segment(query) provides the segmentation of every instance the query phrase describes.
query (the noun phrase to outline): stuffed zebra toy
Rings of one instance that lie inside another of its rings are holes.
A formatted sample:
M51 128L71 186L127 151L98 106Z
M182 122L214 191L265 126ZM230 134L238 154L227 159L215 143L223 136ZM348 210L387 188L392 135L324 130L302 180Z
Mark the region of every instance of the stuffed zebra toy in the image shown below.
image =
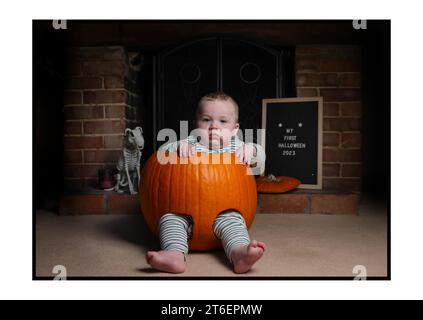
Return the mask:
M123 187L129 187L130 194L137 194L138 183L140 178L140 161L142 154L141 150L144 148L144 141L142 127L137 127L132 130L128 128L125 131L122 153L118 161L117 167L118 173L116 176L117 183L113 189L119 193L124 193Z

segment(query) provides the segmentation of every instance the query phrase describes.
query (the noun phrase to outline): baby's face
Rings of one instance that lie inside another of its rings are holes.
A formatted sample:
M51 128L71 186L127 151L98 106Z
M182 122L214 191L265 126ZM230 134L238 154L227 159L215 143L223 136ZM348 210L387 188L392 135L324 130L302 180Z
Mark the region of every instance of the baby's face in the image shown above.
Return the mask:
M201 130L197 130L196 135L201 137L200 143L210 148L215 149L224 147L229 145L232 137L237 133L239 126L235 119L235 109L231 102L219 100L213 101L205 101L201 107L195 121L195 127Z

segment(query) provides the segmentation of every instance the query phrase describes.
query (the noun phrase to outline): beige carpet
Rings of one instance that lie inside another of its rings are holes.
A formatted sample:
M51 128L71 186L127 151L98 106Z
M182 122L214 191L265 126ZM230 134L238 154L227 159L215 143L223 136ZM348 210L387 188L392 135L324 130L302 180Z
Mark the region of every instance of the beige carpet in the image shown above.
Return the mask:
M360 205L360 216L287 214L257 214L250 232L251 237L265 242L268 248L263 257L250 272L242 276L266 277L353 276L353 268L357 265L365 265L368 276L387 276L387 218L386 207L367 201ZM189 254L187 270L183 275L171 275L151 270L144 260L145 251L157 248L157 240L152 237L140 215L59 216L54 213L45 211L36 211L36 276L53 276L52 271L55 265L65 265L68 276L159 277L163 276L238 277L231 270L222 251Z

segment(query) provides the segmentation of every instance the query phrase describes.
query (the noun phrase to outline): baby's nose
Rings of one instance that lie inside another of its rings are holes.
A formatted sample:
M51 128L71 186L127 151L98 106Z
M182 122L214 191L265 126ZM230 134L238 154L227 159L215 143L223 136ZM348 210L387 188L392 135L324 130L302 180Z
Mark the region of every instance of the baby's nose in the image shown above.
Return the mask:
M218 129L219 127L219 123L216 121L212 121L210 127L212 129Z

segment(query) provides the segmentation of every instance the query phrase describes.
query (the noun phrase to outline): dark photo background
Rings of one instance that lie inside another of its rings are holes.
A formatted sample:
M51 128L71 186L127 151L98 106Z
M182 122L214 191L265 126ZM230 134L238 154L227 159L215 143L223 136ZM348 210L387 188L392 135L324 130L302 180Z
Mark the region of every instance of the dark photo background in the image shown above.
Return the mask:
M390 22L382 21L368 21L368 28L365 34L362 45L363 51L362 87L363 121L362 129L363 135L363 151L362 155L363 159L363 164L362 191L382 199L387 199L390 192L390 124L391 120L390 116L391 112L390 70Z

